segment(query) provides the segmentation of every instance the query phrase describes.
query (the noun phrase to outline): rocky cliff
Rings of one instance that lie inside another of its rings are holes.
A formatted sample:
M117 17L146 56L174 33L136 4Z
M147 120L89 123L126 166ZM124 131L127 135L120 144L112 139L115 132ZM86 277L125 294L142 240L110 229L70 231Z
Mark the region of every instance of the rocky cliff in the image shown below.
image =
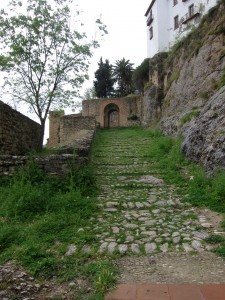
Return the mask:
M174 46L170 53L163 58L163 68L156 68L150 69L150 86L145 93L143 103L143 125L148 127L157 122L161 130L166 134L182 134L184 140L182 148L189 159L204 165L208 172L211 172L218 168L225 168L225 1L221 0L216 7L210 10L208 14L203 18L199 27L191 32L187 37ZM157 91L161 91L160 96Z

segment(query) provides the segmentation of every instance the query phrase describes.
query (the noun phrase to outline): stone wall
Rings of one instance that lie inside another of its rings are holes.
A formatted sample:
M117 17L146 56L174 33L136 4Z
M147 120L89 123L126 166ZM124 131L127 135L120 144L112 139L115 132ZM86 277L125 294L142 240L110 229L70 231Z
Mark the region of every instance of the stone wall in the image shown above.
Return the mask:
M89 136L95 132L96 124L95 117L91 116L85 116L85 117L80 114L64 115L64 112L50 112L49 117L49 133L48 148L57 147L61 147L74 145L82 143L82 139L83 140L89 139Z
M95 118L92 116L88 116L72 115L68 115L63 117L62 117L60 121L60 146L64 145L73 144L77 139L81 140L80 139L84 138L89 131L95 131L96 123Z
M0 158L0 176L2 175L9 176L13 175L18 167L21 167L27 164L28 160L34 160L47 175L54 176L63 176L67 174L71 169L71 165L79 167L83 165L86 165L89 161L91 147L94 136L94 131L89 131L89 134L88 134L80 140L76 140L76 150L74 150L74 145L63 147L56 151L59 153L56 155L51 155L43 157L31 157L23 156L1 155Z
M9 106L1 101L0 102L0 155L7 154L22 155L31 150L39 150L42 146L40 142L41 140L41 126L37 123L20 113L13 109Z
M26 165L28 161L32 159L47 175L54 176L63 176L69 172L71 168L74 164L78 166L86 164L86 159L79 156L75 156L72 154L63 154L61 155L54 155L43 157L38 157L16 156L8 156L6 155L0 156L0 176L9 176L13 175L18 168Z
M114 127L127 127L133 125L140 125L142 106L141 96L133 96L131 97L103 99L84 100L82 103L82 116L95 116L97 122L101 128L111 127L110 124L110 116L115 112L117 113L117 123L115 124L111 123Z

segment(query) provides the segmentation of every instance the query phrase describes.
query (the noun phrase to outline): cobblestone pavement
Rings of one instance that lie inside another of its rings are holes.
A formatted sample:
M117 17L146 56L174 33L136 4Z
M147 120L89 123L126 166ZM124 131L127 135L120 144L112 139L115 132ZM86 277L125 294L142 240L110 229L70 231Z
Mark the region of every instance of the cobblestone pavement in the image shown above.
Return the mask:
M93 229L100 243L98 251L101 253L106 253L110 254L117 253L126 254L124 253L143 254L174 252L191 252L195 251L200 252L210 250L210 246L205 243L204 239L214 232L212 224L208 222L205 216L197 214L195 209L188 203L182 203L176 191L175 187L167 185L160 177L161 175L160 171L154 171L155 162L151 162L149 156L140 154L142 149L144 154L148 146L149 139L141 137L132 137L124 139L118 136L117 131L111 130L108 133L107 139L99 148L99 152L94 156L93 161L101 190L98 198L99 202L100 212L97 225Z

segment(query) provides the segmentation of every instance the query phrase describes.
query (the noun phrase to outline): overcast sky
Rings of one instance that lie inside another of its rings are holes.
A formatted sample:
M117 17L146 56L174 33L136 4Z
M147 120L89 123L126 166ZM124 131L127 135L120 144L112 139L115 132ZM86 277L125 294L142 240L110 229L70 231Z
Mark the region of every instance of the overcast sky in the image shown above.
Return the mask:
M102 56L103 60L108 59L112 65L115 61L115 60L124 58L129 59L131 63L134 63L134 66L138 66L147 56L146 19L144 15L151 1L152 0L112 0L114 1L106 0L73 0L83 12L81 19L87 27L86 30L93 30L94 21L101 15L102 22L107 26L108 34L104 36L103 40L99 42L101 47L94 51L94 56L91 58L89 72L90 80L83 85L83 93L86 88L93 87L94 73L98 67L98 62ZM0 0L0 9L4 8L9 1L7 0ZM29 114L29 117L37 120L35 117ZM26 114L26 110L22 109L22 112Z
M96 51L91 63L89 75L92 76L91 86L93 80L94 72L98 67L97 63L101 56L105 59L109 59L110 63L114 63L115 60L124 58L128 59L137 66L147 57L147 48L146 25L146 19L144 15L150 3L150 0L115 0L111 1L103 0L77 0L77 2L84 11L84 15L89 21L94 18L98 17L98 15L102 15L102 20L105 25L106 23L109 34L104 37L104 41L101 41L101 47Z

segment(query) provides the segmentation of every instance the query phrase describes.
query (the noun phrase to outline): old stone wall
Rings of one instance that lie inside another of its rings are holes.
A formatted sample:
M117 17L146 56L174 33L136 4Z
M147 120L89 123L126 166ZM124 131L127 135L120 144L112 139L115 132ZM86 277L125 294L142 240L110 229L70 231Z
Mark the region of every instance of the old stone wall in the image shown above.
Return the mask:
M101 128L116 127L127 127L133 125L140 125L142 106L141 96L133 96L131 97L103 99L84 100L82 103L82 116L95 116L97 122ZM113 125L113 119L111 123L111 118L116 117L116 121Z
M79 140L86 136L86 133L87 135L89 131L95 131L96 123L95 118L92 116L69 115L68 115L63 117L62 117L60 121L60 145L66 145L73 144L75 140L79 139Z
M27 164L28 160L34 160L47 175L54 176L63 176L67 174L71 170L71 166L75 166L79 167L85 165L89 162L90 154L91 147L94 136L94 131L90 131L86 136L79 140L76 140L76 145L74 145L63 147L57 150L58 154L56 155L50 155L43 157L39 157L3 155L0 156L0 175L10 176L14 174L17 169Z
M20 113L13 109L9 106L1 101L0 102L0 155L7 154L22 155L31 150L38 150L42 147L41 142L41 126L37 123Z
M97 125L103 128L114 127L126 127L134 125L140 125L142 113L142 101L141 96L133 96L131 97L119 98L84 100L82 103L82 113L78 114L64 115L64 111L54 111L49 113L49 133L48 148L58 147L77 148L76 145L81 143L87 139L89 139L89 136L94 134Z
M64 112L50 112L49 119L50 120L49 125L49 133L48 148L70 146L82 143L82 139L83 140L89 139L89 136L95 132L96 124L95 117L91 116L83 116L80 114L64 115Z
M0 175L9 176L13 175L18 168L26 165L28 161L32 159L47 175L54 176L62 176L66 174L70 171L72 165L76 165L78 166L82 165L86 163L86 159L77 155L76 157L72 154L63 154L61 155L54 155L43 157L36 157L18 156L14 156L6 155L0 156Z

